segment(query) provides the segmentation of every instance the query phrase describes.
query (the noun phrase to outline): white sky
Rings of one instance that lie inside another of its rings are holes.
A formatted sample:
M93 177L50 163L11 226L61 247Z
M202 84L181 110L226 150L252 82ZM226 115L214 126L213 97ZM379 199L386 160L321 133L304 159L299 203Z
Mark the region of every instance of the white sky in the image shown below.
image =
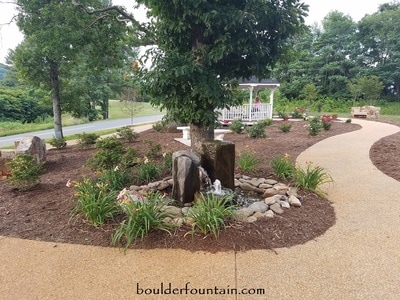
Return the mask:
M371 14L377 11L379 5L384 3L391 2L391 0L336 0L332 1L328 0L304 0L304 2L309 5L309 16L306 20L306 24L310 25L316 22L320 23L325 16L332 10L337 10L351 16L354 21L358 21L366 14ZM14 5L10 4L11 0L0 0L0 25L2 25L0 29L0 63L4 63L4 58L7 54L9 48L13 49L22 41L23 37L14 22L10 25L4 25L11 21L14 14ZM129 8L133 6L134 0L114 0L113 4L123 5Z

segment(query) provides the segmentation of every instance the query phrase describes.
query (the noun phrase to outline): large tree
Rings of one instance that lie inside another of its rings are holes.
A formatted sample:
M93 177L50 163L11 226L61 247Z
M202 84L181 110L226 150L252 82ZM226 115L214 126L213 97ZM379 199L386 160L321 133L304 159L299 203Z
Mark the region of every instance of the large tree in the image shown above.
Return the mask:
M285 54L287 40L304 28L303 24L307 6L297 0L268 1L263 0L139 0L138 3L146 5L154 21L156 49L153 53L154 57L154 65L145 75L146 90L155 97L154 103L166 109L176 121L190 124L191 130L192 149L198 151L203 141L213 139L213 127L216 120L215 109L237 104L231 94L230 90L232 80L254 76L261 78L269 77L274 64Z
M116 13L110 12L99 15L90 15L77 8L71 1L41 0L17 0L19 11L17 24L25 36L25 40L16 50L13 58L19 72L26 81L36 86L41 86L51 92L53 106L55 137L63 138L61 114L63 102L61 101L62 91L62 80L74 75L72 71L78 63L77 57L86 52L87 64L94 73L98 73L120 61L116 54L121 52L116 50L125 36L126 27L119 22L108 22L107 17L117 17ZM97 0L86 0L85 4L91 7L104 7L109 1Z
M332 96L336 98L348 96L346 85L348 84L348 79L354 77L354 72L356 72L356 64L354 59L355 51L358 47L358 43L355 41L356 25L351 18L338 11L332 11L324 19L322 23L323 30L314 43L314 54L312 68L318 75L315 82L318 82L320 92L324 94Z
M397 2L383 4L380 8L379 11L371 15L368 15L359 22L359 40L362 47L362 53L361 58L365 66L369 68L369 74L378 76L384 81L386 94L393 94L399 101L400 97L400 42L399 38L400 26L400 3Z

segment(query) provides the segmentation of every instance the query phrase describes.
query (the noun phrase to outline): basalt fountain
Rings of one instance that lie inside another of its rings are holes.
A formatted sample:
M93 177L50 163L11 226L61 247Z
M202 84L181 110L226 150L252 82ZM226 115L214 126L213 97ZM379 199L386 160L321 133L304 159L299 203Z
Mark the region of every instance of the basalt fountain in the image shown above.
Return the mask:
M217 194L221 194L224 189L234 190L235 145L231 142L215 140L203 143L201 153L197 155L191 151L187 150L178 151L173 154L173 166L172 173L174 185L173 186L172 197L176 200L184 204L193 202L197 193L205 190L212 191Z

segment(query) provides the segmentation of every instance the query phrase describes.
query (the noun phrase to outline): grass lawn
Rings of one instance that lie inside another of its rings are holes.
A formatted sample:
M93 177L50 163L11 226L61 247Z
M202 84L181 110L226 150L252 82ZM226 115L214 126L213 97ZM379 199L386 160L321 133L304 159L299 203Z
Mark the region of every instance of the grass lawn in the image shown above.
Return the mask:
M122 103L118 100L110 100L109 105L109 111L110 119L118 119L136 117L153 115L160 114L160 110L151 106L150 103L134 103L134 106L127 107ZM19 122L0 122L0 136L5 136L22 133L43 130L50 129L54 128L53 120L51 117L39 122L35 123L23 124ZM74 118L69 114L63 114L62 118L63 126L75 125L87 123L89 122L84 118L80 119Z

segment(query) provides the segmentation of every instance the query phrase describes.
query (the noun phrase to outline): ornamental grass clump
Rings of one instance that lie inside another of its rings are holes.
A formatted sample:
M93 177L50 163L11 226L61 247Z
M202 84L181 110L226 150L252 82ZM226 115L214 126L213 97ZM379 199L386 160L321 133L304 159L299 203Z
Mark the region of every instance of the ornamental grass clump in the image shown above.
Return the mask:
M290 156L286 154L285 156L279 157L274 158L271 162L271 166L274 171L275 175L279 178L284 179L290 178L292 177L295 170L295 168L293 164L290 160Z
M227 195L203 194L202 193L202 197L196 201L195 205L190 209L188 216L194 220L192 227L192 229L189 233L193 235L198 231L205 235L211 233L216 239L219 235L220 229L227 227L226 223L228 219L233 217L234 213L234 206L230 204L233 196Z
M293 174L293 180L296 186L305 189L315 192L322 197L325 193L318 187L323 184L333 182L332 178L322 167L318 166L314 166L312 162L306 162L307 166L306 169L302 169L301 167L297 166Z
M252 172L256 170L260 160L257 156L255 152L249 150L245 150L245 151L239 154L238 157L237 163L239 168L244 172Z
M111 191L119 191L125 187L130 186L132 179L132 172L130 169L117 167L113 169L108 169L101 172L99 176L99 181L106 184L108 189Z
M112 236L112 244L115 245L124 246L126 252L130 245L140 239L141 240L154 230L161 230L169 233L173 225L164 222L165 218L170 217L168 211L164 208L169 204L169 200L162 198L159 192L147 194L145 198L140 201L129 201L123 200L123 203L125 215L124 219Z
M79 215L83 217L90 223L95 226L103 225L107 220L113 220L120 211L116 198L117 192L110 190L108 185L95 179L84 178L82 181L75 184L77 200L72 211L72 216L77 216Z
M160 177L162 173L162 170L157 163L154 162L145 157L144 161L136 165L136 177L137 183L147 183Z

